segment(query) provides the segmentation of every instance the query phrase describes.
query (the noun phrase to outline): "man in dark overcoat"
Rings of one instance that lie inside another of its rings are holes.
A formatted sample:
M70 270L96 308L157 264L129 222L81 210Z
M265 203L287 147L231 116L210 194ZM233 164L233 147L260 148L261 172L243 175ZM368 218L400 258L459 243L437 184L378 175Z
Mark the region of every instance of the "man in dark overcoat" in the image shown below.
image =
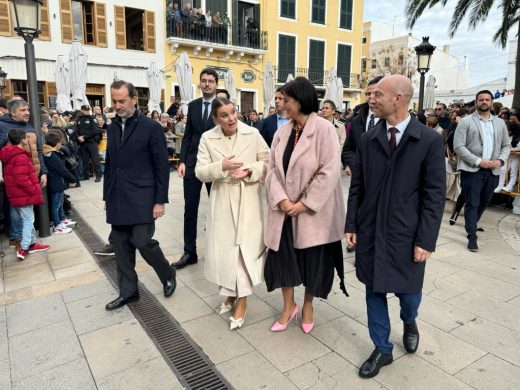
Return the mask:
M386 295L393 292L400 301L401 310L400 316L404 324L403 345L408 352L415 353L419 342L419 333L415 322L420 304L426 261L435 249L445 204L445 169L443 139L440 135L420 123L408 114L408 106L413 94L413 88L409 79L404 76L387 76L378 83L374 94L369 101L371 111L381 119L373 131L364 133L360 138L353 166L345 231L348 245L356 245L356 273L359 280L366 285L366 298L369 332L376 349L360 368L359 375L365 379L377 375L381 367L392 363L393 344L389 341L390 327Z
M107 144L103 196L106 206L107 223L113 225L110 236L115 252L120 292L119 297L106 305L106 310L113 310L139 299L138 279L135 269L137 248L148 264L153 267L164 287L164 294L167 298L172 295L176 286L176 276L175 269L169 265L157 241L152 238L155 230L155 220L165 215L165 203L168 203L169 168L167 147L163 129L159 123L141 114L137 108L137 89L130 83L120 80L111 84L111 94L112 102L117 114L107 130Z
M216 96L216 92L218 85L218 74L213 68L206 68L201 71L199 78L202 97L196 99L188 104L187 121L181 148L180 161L178 172L179 177L183 178L183 188L185 205L184 210L184 252L180 259L173 265L179 269L189 265L196 264L198 260L196 248L197 230L198 211L200 200L200 195L203 183L195 177L195 167L197 160L197 156L200 139L203 133L215 127L211 114L212 103ZM206 183L206 188L209 196L211 183Z

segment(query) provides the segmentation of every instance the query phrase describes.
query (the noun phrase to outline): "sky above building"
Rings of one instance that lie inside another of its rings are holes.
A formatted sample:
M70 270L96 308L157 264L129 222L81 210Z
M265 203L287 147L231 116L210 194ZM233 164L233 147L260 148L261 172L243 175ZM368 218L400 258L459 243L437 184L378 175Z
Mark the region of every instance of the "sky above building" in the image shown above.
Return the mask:
M438 5L424 11L411 32L414 37L420 38L424 36L430 36L430 43L437 47L437 50L442 50L443 45L450 45L450 53L458 58L462 64L466 55L469 62L469 74L468 87L507 76L507 50L502 49L498 44L494 43L492 39L500 24L501 10L494 6L484 23L479 24L475 30L469 31L467 20L463 21L452 40L448 35L448 29L457 0L449 0L445 7ZM379 21L394 24L396 33L407 34L410 30L406 27L405 8L407 0L395 0L383 2L375 0L364 0L364 21ZM513 29L509 34L508 40L514 39L517 31Z

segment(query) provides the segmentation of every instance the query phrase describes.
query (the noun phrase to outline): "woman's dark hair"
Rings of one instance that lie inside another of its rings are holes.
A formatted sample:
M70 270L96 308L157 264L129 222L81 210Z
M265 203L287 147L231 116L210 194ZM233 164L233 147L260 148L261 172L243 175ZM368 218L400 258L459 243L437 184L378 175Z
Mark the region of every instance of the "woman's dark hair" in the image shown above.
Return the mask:
M422 113L417 113L416 118L417 116L418 121L423 124L426 125L426 119L427 119L425 115Z
M308 115L314 112L318 112L319 108L319 104L317 95L316 90L312 83L304 77L300 76L289 82L282 87L281 90L282 93L294 99L299 103L300 107L299 111L304 114Z
M154 115L157 115L160 119L160 115L158 111L157 110L153 110L151 114L152 119L156 119L154 117Z
M520 136L520 124L518 123L513 122L509 121L506 121L506 123L508 130L511 135L511 136L516 137Z
M230 104L234 104L229 99L223 98L215 98L212 103L211 114L212 117L217 117L218 110L223 107Z

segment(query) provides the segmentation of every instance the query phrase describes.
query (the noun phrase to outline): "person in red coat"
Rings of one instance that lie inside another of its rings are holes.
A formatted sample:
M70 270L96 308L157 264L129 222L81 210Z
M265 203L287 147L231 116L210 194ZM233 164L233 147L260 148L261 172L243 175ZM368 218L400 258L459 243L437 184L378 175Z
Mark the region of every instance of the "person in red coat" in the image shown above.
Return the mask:
M33 206L43 204L42 190L29 153L23 149L23 145L28 142L25 131L21 129L13 129L8 132L8 137L10 144L4 147L0 150L0 159L3 164L4 179L6 192L10 203L23 222L21 247L17 252L17 257L22 260L30 253L46 250L50 247L36 242L34 223L34 215Z

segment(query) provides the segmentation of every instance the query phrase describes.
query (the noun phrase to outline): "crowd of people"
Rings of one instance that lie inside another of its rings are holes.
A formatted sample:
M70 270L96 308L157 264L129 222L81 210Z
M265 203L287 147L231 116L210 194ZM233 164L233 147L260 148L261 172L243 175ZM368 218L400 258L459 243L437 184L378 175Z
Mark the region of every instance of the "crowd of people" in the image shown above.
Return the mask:
M248 300L253 288L265 280L267 291L281 290L283 308L270 331L281 332L299 318L303 333L311 333L315 325L314 298L327 299L337 275L341 292L348 298L344 280L342 239L346 238L347 252L355 251L356 276L366 287L368 326L374 350L358 371L362 378L371 378L393 361L386 294L393 293L400 301L403 326L403 344L408 354L416 352L420 338L416 320L421 300L426 263L435 249L447 198L455 204L449 223L455 224L463 206L468 251L478 252L479 219L494 196L508 198L518 190L519 113L493 102L493 92L480 90L472 103L447 105L439 102L434 109L417 114L408 109L414 92L410 80L403 76L377 77L367 83L365 103L343 111L330 100L319 103L314 85L302 76L276 89L274 103L265 119L254 109L241 115L226 90L218 89L219 76L213 68L204 68L199 77L201 97L190 102L185 116L176 101L165 113L140 111L137 106L137 91L130 82L115 81L110 89L113 108L83 106L75 113L41 109L42 140L29 124L29 105L19 97L0 104L0 151L6 191L4 221L10 224L10 238L21 260L31 253L49 248L35 241L33 206L43 204L42 191L48 191L54 233L68 233L75 223L67 217L66 190L94 176L96 182L102 181L107 221L112 227L107 247L98 254L115 254L119 278L119 296L106 305L106 310L115 310L140 299L134 262L137 249L154 269L163 285L166 298L174 294L177 270L197 263L197 220L202 187L209 197L205 236L204 275L218 286L222 301L217 309L220 314L229 313L229 330L240 329L247 320ZM183 179L184 209L184 255L169 265L154 235L155 221L165 215L172 158L178 158L177 174ZM345 208L341 176L351 175L348 203ZM295 287L304 285L303 306L296 305ZM514 203L514 212L520 212L516 199Z
M186 3L183 8L180 1L169 1L166 10L166 16L167 36L181 38L207 41L216 43L229 44L228 39L232 37L232 24L227 12L223 12L220 10L209 10L204 11L203 8L194 8L190 3ZM239 22L238 29L238 33L239 45L246 45L249 47L258 48L260 43L260 32L257 24L253 17L248 17L245 22L245 27Z

